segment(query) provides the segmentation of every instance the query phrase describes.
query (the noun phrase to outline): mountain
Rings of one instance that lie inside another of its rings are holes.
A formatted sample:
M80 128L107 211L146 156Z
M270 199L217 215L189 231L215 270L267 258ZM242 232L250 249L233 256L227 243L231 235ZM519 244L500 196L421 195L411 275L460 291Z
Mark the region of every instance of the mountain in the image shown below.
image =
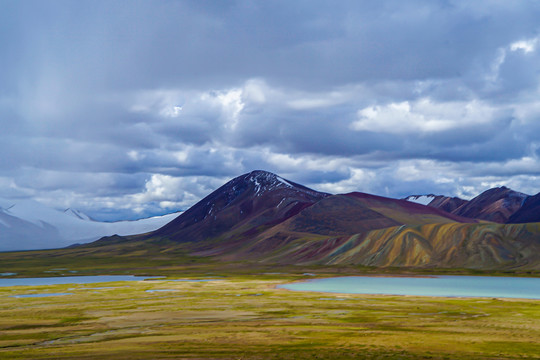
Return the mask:
M431 194L427 195L412 195L403 199L405 200L418 203L443 210L447 212L452 213L458 208L462 206L468 202L467 200L464 200L457 197L451 197L440 195L436 195Z
M510 216L507 222L510 223L525 223L540 222L540 192L539 194L532 196L527 197L524 201L522 206L515 212Z
M451 213L461 216L501 223L506 223L512 214L516 212L522 205L528 195L515 191L503 186L495 188L489 189L458 208Z
M520 207L525 195L506 188L491 189L470 201L434 195L399 200L357 192L333 195L316 191L260 169L232 179L173 220L155 231L139 235L105 237L94 243L80 246L80 250L106 254L119 253L123 255L153 253L179 253L225 261L249 261L272 264L317 264L494 269L540 269L540 223L518 224L500 224L492 220L503 221ZM431 205L455 207L452 213Z
M434 208L405 201L357 192L345 194L340 194L327 197L293 217L281 226L296 232L304 232L325 235L340 235L351 234L406 224L412 224L417 225L433 223L468 222L475 222L475 220L459 217Z
M510 217L521 208L528 196L528 195L518 192L503 186L487 190L469 201L454 197L450 197L439 195L412 195L405 198L405 200L422 204L437 208L458 216L500 223L515 222L518 221L509 221ZM530 210L524 209L523 212L527 212Z
M265 171L255 171L236 178L225 184L189 209L173 221L159 229L136 239L154 242L166 240L184 244L189 250L198 255L222 256L227 259L257 258L299 239L309 239L330 236L345 236L408 224L413 225L460 223L475 223L476 220L457 216L435 208L400 200L377 196L358 192L334 195L318 192Z
M110 223L93 221L85 214L77 210L71 209L60 211L53 209L32 200L22 200L15 202L0 198L0 251L44 249L64 247L78 243L84 243L96 240L102 237L115 234L126 235L144 233L156 229L170 221L178 215L177 213L163 216L132 221L123 221Z
M329 195L325 193L318 192L268 172L258 170L235 178L216 190L166 225L149 235L151 237L165 238L179 242L198 242L212 240L226 241L231 239L235 241L250 237L259 232L282 222Z
M345 264L379 266L446 267L462 267L492 269L515 267L528 268L540 268L540 224L508 225L485 222L479 224L477 219L443 211L443 207L490 219L500 219L501 214L508 216L523 195L502 187L488 191L469 202L461 199L434 195L413 199L442 207L428 206L418 203L355 192L346 194L331 195L315 191L267 172L256 171L235 178L212 193L167 225L149 234L123 239L130 241L137 240L157 244L165 240L180 245L193 255L208 256L223 260L241 261L248 260L266 263L299 264Z
M343 240L352 236L363 236L372 232L380 230L406 226L420 226L430 224L476 223L476 220L464 218L450 214L441 210L403 200L399 200L362 193L355 192L346 194L340 194L326 197L283 222L274 226L243 242L240 248L232 248L226 244L213 244L212 251L202 252L195 252L200 255L221 255L228 260L250 259L281 262L284 258L288 262L293 260L299 262L325 262L325 253L339 246ZM293 247L299 253L292 254L285 250ZM280 253L284 256L275 256Z
M468 201L457 197L450 197L441 195L437 195L428 205L445 211L453 214L455 210L468 203Z

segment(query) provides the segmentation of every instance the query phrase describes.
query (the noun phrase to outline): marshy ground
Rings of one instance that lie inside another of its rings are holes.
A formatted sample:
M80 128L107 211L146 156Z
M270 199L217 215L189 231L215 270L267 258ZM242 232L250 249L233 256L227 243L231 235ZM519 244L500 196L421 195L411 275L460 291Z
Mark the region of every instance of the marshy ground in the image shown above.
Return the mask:
M252 263L227 263L191 256L167 246L162 249L134 243L132 251L125 253L112 246L105 251L99 248L53 250L15 253L0 253L0 273L11 273L7 277L42 277L70 275L144 275L165 276L169 279L219 279L214 281L188 282L159 279L142 281L71 285L0 287L0 359L345 359L540 359L540 301L481 298L445 298L398 296L352 295L289 291L275 288L278 284L316 277L368 274L438 274L540 276L538 271L512 272L483 272L461 269L424 269L264 265ZM71 295L17 298L13 295L67 293Z
M312 277L301 272L271 273L259 271L218 274L199 267L198 271L180 271L169 278L216 278L216 281L194 282L172 281L162 279L115 283L0 288L0 358L13 359L305 359L536 359L540 357L540 301L479 298L448 298L335 294L286 291L274 288L277 284ZM31 298L17 298L12 296L33 293L68 293L72 295Z

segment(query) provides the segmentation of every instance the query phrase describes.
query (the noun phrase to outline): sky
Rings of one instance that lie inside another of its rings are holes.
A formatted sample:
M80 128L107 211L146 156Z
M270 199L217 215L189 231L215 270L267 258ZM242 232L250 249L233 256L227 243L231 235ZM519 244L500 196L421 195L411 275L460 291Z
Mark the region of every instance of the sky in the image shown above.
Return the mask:
M256 169L274 172L285 178L331 194L358 191L392 197L431 193L471 198L494 186L504 186L532 195L540 192L540 5L538 1L349 0L197 1L0 0L0 198L11 200L33 199L55 208L76 208L99 220L132 219L186 209L230 179Z

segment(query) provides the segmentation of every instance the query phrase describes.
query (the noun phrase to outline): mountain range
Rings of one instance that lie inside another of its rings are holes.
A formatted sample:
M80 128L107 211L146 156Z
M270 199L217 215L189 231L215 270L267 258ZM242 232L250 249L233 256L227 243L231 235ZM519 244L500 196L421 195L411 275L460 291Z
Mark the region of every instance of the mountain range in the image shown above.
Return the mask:
M337 264L379 266L466 268L485 269L540 269L540 236L539 195L529 196L504 187L491 189L470 200L431 195L414 195L404 199L395 199L357 192L333 195L316 191L265 171L254 171L231 180L161 228L146 234L102 239L88 246L94 247L111 246L120 247L138 242L150 246L177 246L194 255L207 256L222 260L285 264Z
M428 206L444 210L455 215L501 223L520 223L528 221L520 221L522 215L518 215L511 219L511 216L521 209L527 200L531 202L533 197L527 195L523 193L517 192L503 186L504 187L493 188L486 191L469 201L454 197L449 197L438 195L415 195L404 198L410 201L422 203ZM540 221L540 213L536 212L536 218L532 211L525 209L521 212L526 212L536 219L531 222Z
M13 201L0 198L0 251L47 249L69 246L78 243L85 243L97 240L102 237L116 234L127 235L145 233L157 229L177 217L178 213L132 221L106 222L95 221L85 214L75 209L58 210L47 207L38 202L30 200Z

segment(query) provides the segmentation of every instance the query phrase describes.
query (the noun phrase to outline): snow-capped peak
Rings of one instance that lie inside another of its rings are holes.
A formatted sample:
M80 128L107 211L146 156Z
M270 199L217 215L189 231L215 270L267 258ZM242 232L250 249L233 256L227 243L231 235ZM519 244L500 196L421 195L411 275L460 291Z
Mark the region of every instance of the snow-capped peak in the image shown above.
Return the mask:
M257 170L247 174L246 180L255 184L255 190L256 196L260 196L264 192L276 189L281 187L294 188L294 186L284 179L275 174L265 171Z
M75 217L82 220L88 221L92 221L94 220L87 215L79 210L70 208L66 208L68 209L64 210L64 213Z
M405 198L404 200L424 205L427 205L433 201L436 197L437 196L433 194L430 194L426 195L411 195Z

